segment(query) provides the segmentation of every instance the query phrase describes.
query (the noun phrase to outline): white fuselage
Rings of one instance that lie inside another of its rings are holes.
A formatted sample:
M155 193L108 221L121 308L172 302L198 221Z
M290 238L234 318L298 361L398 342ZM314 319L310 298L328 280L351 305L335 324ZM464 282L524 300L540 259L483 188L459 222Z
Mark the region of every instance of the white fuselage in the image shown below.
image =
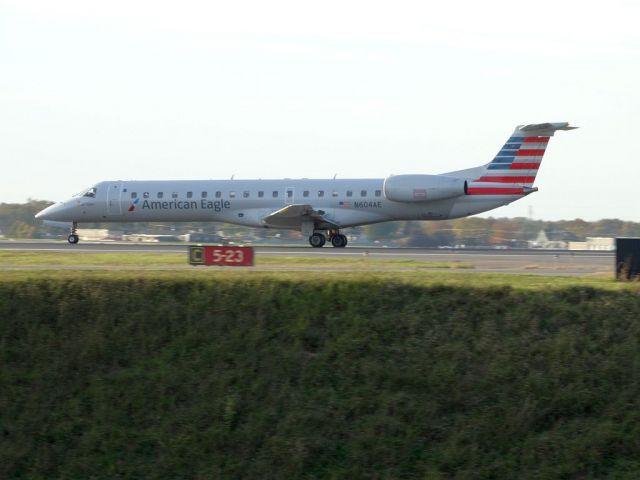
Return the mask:
M281 180L206 180L184 181L106 181L96 184L93 196L76 196L53 205L39 214L41 218L66 222L126 222L173 221L224 222L254 227L299 228L300 222L269 224L264 219L274 212L289 205L305 204L323 212L324 218L341 228L397 220L437 220L458 218L490 210L517 200L524 195L463 195L442 200L414 202L394 202L385 197L384 179L285 179Z
M195 181L105 181L68 200L53 205L38 213L37 218L61 222L71 222L70 243L78 243L77 223L98 222L145 222L149 221L172 222L225 222L253 227L295 229L309 236L309 243L314 247L322 247L328 237L334 247L346 247L347 238L339 229L396 220L440 220L464 217L491 210L519 199L537 190L533 185L550 138L557 130L573 130L567 122L518 125L491 162L480 166L437 175L421 174L396 175L383 179L209 180Z

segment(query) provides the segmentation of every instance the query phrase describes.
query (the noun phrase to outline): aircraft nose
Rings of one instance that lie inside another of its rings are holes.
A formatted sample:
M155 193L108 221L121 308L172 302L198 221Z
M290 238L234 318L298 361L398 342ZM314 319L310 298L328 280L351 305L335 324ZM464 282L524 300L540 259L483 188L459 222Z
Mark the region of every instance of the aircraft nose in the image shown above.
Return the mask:
M51 205L37 213L35 216L36 219L49 220L56 220L59 215L64 209L64 203L58 201L58 203Z

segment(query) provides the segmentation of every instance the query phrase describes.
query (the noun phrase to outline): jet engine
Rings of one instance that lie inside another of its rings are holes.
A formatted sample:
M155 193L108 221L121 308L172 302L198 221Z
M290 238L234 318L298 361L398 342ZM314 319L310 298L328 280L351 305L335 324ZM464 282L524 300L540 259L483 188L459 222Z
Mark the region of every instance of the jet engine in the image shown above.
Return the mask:
M391 176L385 179L384 184L384 194L389 200L399 202L423 202L447 199L465 195L467 192L467 181L463 179L438 175L403 175Z

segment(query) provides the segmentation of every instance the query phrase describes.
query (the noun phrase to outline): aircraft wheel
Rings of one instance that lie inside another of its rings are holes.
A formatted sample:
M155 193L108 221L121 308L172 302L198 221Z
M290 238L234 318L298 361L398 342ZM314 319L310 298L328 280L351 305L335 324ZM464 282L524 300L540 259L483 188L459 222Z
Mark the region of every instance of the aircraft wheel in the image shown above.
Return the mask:
M324 235L320 233L315 233L309 237L309 242L312 247L317 248L323 247L325 244L326 240Z
M333 246L333 247L340 248L344 248L347 244L347 238L345 235L341 234L336 234L331 238L331 242Z
M79 236L76 234L70 234L68 237L68 242L71 244L77 244L79 241Z

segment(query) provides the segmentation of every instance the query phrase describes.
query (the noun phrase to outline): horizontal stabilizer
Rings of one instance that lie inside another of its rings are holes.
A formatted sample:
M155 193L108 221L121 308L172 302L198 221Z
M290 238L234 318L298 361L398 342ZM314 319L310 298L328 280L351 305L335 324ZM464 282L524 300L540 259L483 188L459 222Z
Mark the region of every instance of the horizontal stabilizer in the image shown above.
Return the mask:
M516 132L518 131L532 135L539 136L553 136L556 130L572 130L580 127L576 127L570 126L568 122L557 122L555 123L549 123L531 124L519 126L516 128Z

